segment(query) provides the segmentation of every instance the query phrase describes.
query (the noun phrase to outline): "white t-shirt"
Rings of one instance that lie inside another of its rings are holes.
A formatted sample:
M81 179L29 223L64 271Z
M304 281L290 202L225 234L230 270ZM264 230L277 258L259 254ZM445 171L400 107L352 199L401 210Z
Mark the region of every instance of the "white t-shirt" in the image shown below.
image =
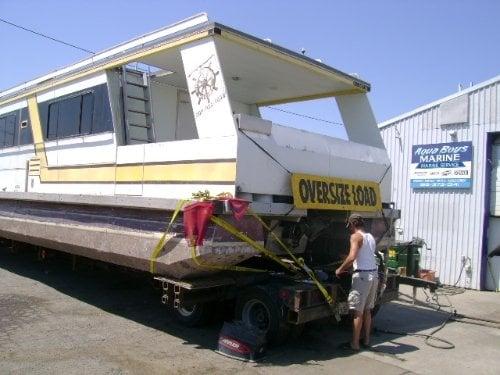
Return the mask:
M353 263L354 270L373 270L377 268L376 263L375 257L375 253L376 245L374 237L369 233L361 233L363 237L363 243L358 253L357 257Z

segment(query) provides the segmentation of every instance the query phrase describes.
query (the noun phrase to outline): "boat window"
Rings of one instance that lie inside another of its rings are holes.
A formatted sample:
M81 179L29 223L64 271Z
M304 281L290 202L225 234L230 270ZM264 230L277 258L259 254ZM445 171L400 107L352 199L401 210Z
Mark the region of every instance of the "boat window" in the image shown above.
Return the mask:
M94 99L93 104L93 108L89 109L93 114L92 128L91 133L94 134L104 132L113 131L113 125L107 85L103 84L104 85L97 86L93 88L93 93Z
M58 111L59 113L59 103L57 102L49 105L48 127L47 132L47 138L50 139L55 139L57 135Z
M82 96L76 96L78 97L69 98L65 100L60 102L58 106L59 107L57 123L57 138L67 137L80 134L80 124ZM50 126L49 129L50 132Z
M50 140L82 135L99 133L113 130L110 105L107 90L107 86L104 84L92 88L80 93L72 94L72 96L59 99L49 102L40 103L40 114L43 128L46 139Z
M15 113L11 113L1 116L0 117L0 146L2 148L15 146L17 143L17 112L13 112Z
M5 139L5 130L6 118L0 118L0 148L4 147Z
M83 95L81 105L81 125L80 130L81 134L90 134L92 131L92 124L94 108L94 98L91 93Z

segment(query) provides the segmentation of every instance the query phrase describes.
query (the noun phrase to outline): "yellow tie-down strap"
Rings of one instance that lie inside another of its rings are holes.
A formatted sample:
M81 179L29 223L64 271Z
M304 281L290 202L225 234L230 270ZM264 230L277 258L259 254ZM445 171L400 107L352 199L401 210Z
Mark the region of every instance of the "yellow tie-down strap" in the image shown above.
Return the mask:
M178 215L182 208L188 201L186 200L179 200L176 206L175 210L167 227L165 231L153 250L151 254L150 261L150 271L152 274L156 273L156 261L163 248L166 244L170 238L167 239L167 237L170 232L171 227Z
M167 238L170 232L172 225L177 217L184 206L189 200L180 200L177 204L175 210L167 227L165 231L156 245L151 254L150 261L150 272L154 275L156 272L156 262L162 250L167 243L170 238ZM196 245L191 246L191 257L196 264L200 267L212 269L231 271L246 272L269 272L266 270L256 269L252 268L236 266L223 265L219 265L209 264L201 261L196 253Z
M271 259L286 269L295 273L300 269L304 271L316 285L324 297L327 303L332 307L334 301L322 284L316 277L313 271L307 266L302 258L297 258L293 253L258 215L249 210L250 215L257 219L270 233L271 235L292 259L294 263L288 263L284 261L275 254L267 249L258 242L252 239L247 235L239 230L233 225L220 217L212 216L210 220L237 238L245 242L261 254ZM156 261L162 249L168 241L167 236L173 223L184 205L189 201L186 200L180 200L168 225L165 232L160 239L154 249L151 256L150 267L151 274L156 272ZM209 264L201 261L196 251L196 245L192 245L190 249L192 260L200 267L219 270L226 270L242 272L268 272L267 270L263 270L245 267L224 265Z
M297 258L289 248L278 238L267 224L256 214L250 211L249 211L251 215L257 219L271 234L280 245L291 257L297 266L284 262L272 252L268 250L257 242L253 240L226 221L218 217L212 216L211 221L220 226L229 232L247 243L262 254L272 259L287 269L293 272L297 272L297 267L301 268L308 275L318 288L323 295L328 304L332 307L334 300L316 277L314 273L310 268L306 266L302 258Z

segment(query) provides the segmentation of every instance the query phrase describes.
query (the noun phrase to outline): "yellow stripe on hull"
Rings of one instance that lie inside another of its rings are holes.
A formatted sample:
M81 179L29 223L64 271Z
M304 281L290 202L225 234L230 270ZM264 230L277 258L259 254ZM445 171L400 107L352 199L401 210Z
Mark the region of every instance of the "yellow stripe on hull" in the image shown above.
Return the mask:
M97 166L53 168L42 166L40 172L41 182L48 182L109 183L113 182L122 183L155 182L213 182L230 183L235 181L236 175L236 162L203 162L199 163L160 164L148 165L130 165L122 166L118 165L108 166Z

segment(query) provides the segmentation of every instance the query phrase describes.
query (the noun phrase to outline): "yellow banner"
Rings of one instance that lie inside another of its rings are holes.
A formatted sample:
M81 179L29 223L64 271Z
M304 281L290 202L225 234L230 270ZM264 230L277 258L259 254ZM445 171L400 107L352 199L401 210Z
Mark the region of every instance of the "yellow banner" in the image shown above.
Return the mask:
M297 208L304 209L346 210L349 211L360 211L371 212L381 210L382 207L379 184L375 182L325 177L301 174L292 174L292 187L294 204Z

